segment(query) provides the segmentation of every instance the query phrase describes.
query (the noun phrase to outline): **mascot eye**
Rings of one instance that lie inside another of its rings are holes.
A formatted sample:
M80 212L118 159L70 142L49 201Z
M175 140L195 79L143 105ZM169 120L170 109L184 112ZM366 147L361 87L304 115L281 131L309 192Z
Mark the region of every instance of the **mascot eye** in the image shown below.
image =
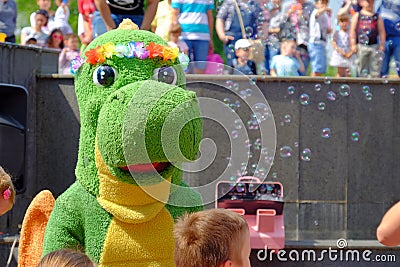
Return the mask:
M95 69L93 73L93 82L98 86L105 87L110 86L113 84L117 77L118 72L113 68L110 66L106 65L102 65Z
M156 68L154 71L154 79L160 82L163 82L169 84L175 85L177 81L177 74L174 68L170 66L164 66L160 68Z

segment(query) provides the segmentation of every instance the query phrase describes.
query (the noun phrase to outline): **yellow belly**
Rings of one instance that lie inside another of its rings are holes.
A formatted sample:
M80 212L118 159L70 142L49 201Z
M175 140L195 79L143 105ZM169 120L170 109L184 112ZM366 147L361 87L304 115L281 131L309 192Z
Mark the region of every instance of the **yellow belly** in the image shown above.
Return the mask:
M106 238L99 264L100 267L128 267L132 266L139 267L158 267L160 266L171 267L175 266L173 258L174 252L174 242L172 234L173 228L173 220L168 211L164 207L161 212L152 220L139 224L135 224L125 223L114 218L111 223Z

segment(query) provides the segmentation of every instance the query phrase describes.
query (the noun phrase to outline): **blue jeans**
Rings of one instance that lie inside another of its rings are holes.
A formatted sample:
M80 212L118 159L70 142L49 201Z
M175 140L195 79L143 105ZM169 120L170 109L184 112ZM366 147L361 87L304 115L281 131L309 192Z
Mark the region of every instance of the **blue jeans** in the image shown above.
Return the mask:
M95 38L100 35L106 32L107 32L107 30L99 11L95 11L94 14L92 21L93 29L93 38ZM117 14L111 14L111 16L114 21L116 25L117 28L120 23L121 23L123 19L128 18L130 19L136 24L140 27L142 23L144 15L137 15Z
M189 51L190 60L194 62L194 66L198 69L205 70L206 66L206 63L209 50L209 46L210 42L205 40L190 40L184 39L184 40L188 47Z
M396 67L399 78L400 76L400 47L400 37L392 37L388 36L385 45L385 53L383 61L382 60L381 76L387 76L389 73L389 66L391 58L392 57L394 57L396 63Z

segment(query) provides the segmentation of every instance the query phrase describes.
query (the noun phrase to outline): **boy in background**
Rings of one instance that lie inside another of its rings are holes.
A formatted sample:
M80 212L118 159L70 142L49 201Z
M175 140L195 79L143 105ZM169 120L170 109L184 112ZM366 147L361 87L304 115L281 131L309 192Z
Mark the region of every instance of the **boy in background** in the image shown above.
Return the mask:
M326 72L327 65L326 62L326 43L328 35L331 31L330 24L330 18L331 10L328 6L328 0L315 0L315 8L311 14L310 19L310 36L308 45L308 49L310 57L311 65L311 77L320 76Z
M271 63L270 68L271 72L271 76L299 76L299 72L304 72L305 68L301 58L300 53L296 48L296 41L287 39L282 41L281 48L281 54L273 57Z
M251 250L250 245L250 235L247 223L242 216L232 211L223 209L211 209L185 215L178 219L174 227L175 249L175 261L176 267L185 267L189 266L194 267L222 267L233 266L250 267L250 263L249 258Z
M382 64L382 60L381 55L385 50L386 34L383 21L378 14L373 12L374 0L360 0L359 3L361 7L360 12L355 13L352 18L350 34L351 45L353 53L357 53L358 67L358 74L364 77L369 74L373 77L380 77L380 73ZM382 53L377 53L377 51L381 51Z
M234 74L256 75L257 73L256 63L249 59L251 43L248 39L239 39L235 44L235 52L236 58L232 60L232 67L234 70Z

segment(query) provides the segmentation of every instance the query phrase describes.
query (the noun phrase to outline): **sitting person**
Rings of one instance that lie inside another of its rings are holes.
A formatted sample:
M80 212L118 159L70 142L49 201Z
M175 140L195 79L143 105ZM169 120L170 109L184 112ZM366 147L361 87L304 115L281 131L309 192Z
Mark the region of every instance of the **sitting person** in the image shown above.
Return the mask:
M257 73L256 64L251 60L249 60L250 50L251 44L249 40L245 39L239 39L235 44L235 52L236 58L232 60L232 66L234 74L256 75Z
M48 20L48 14L46 10L44 10L40 9L35 12L35 25L30 27L24 27L21 31L21 44L24 45L26 44L26 41L32 37L36 39L37 41L37 45L41 47L45 47L48 36L47 34L43 32L42 27L46 25Z
M299 51L296 50L296 44L294 40L287 40L282 41L281 48L281 55L275 55L272 59L270 66L271 76L299 76L299 72L304 72L305 70L304 65L301 59Z
M96 264L91 261L89 257L85 254L81 252L70 249L61 249L52 252L44 256L41 260L37 267L56 267L54 266L61 267L96 267Z
M246 220L240 215L232 211L224 209L212 209L184 215L178 219L174 227L175 249L175 261L176 267L203 267L240 266L245 267L250 266L249 256L251 251L250 244L250 232Z
M15 192L14 187L12 183L10 175L4 171L4 170L0 165L0 191L2 195L0 197L0 216L1 216L8 212L12 207L15 201Z
M64 42L65 47L62 50L59 56L59 73L62 74L71 74L71 61L80 55L80 51L78 47L78 38L76 34L72 33L73 34L69 34L65 35Z

